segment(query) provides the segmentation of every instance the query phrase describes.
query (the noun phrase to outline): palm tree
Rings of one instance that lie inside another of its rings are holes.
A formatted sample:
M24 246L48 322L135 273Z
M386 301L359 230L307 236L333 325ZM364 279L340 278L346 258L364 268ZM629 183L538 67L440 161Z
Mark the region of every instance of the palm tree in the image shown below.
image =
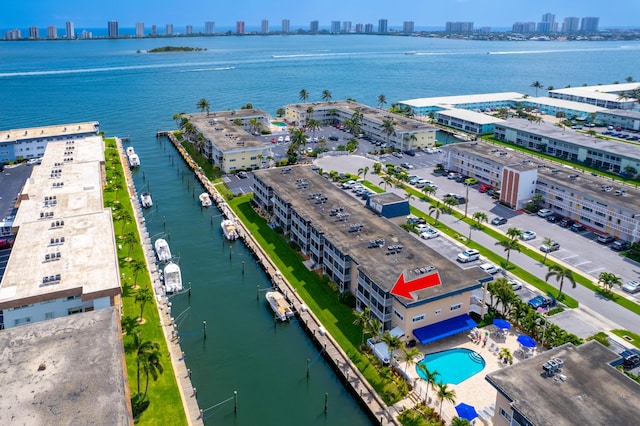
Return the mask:
M134 273L134 283L133 287L137 287L137 281L138 273L141 271L145 270L146 266L146 265L143 261L136 259L130 263L130 266Z
M201 112L207 111L207 115L209 114L210 106L209 102L204 98L201 98L197 103L197 108L200 109Z
M382 181L377 185L384 185L386 191L388 188L388 186L392 186L393 184L393 178L392 176L387 174L388 175L383 176Z
M383 107L387 102L386 97L384 94L380 94L378 97L378 104L380 109L383 109Z
M388 348L389 360L391 361L393 357L394 350L399 348L402 346L402 342L399 336L391 335L390 331L386 331L381 337L381 341L387 344Z
M281 117L285 115L286 114L286 110L283 108L278 108L276 112L276 115L279 117Z
M542 245L549 247L553 244L554 240L549 237L545 237L543 240ZM549 251L547 250L545 253L544 258L542 263L545 264L546 262Z
M508 240L504 240L496 242L495 245L498 245L504 248L504 250L507 254L505 269L508 269L509 265L510 254L512 250L514 250L518 252L520 252L521 247L519 243L516 239L510 239Z
M321 128L321 122L317 120L312 118L307 120L306 125L307 130L310 130L313 134L315 137L315 132Z
M598 284L602 286L607 292L611 292L612 288L616 285L620 286L622 283L622 279L614 273L605 272L601 272L599 275Z
M403 345L401 345L400 348L402 352L402 357L405 361L405 370L408 370L409 366L409 365L414 363L416 357L422 354L418 348L414 347L410 349Z
M451 212L453 207L456 206L458 206L459 202L457 198L453 197L448 197L444 198L443 202L447 207L448 212Z
M262 126L262 125L261 121L257 118L251 118L248 123L250 128L251 133L260 131Z
M140 305L140 313L139 322L143 322L143 314L145 305L153 300L153 294L148 287L145 286L136 292L135 301L137 303Z
M435 187L434 187L430 185L425 185L422 189L422 191L425 195L426 197L430 198L434 195L436 191Z
M147 361L151 354L159 353L160 347L159 343L154 341L143 340L138 329L133 335L132 351L136 354L137 372L137 394L140 395L140 379L141 365L147 364Z
M633 80L634 80L632 76L627 76L625 79L626 82L629 83L633 82Z
M438 224L438 220L440 215L443 211L443 209L439 201L436 201L436 204L429 207L429 216L435 215L434 221L434 225Z
M308 100L309 96L309 94L307 90L303 88L303 89L300 90L299 94L299 98L302 102L306 102Z
M415 195L408 190L405 189L405 197L408 201L410 203L415 197Z
M330 91L325 89L322 93L322 99L327 102L328 102L332 99L332 95Z
M427 388L425 394L425 405L428 404L428 393L432 385L436 384L436 379L440 374L436 371L430 371L425 363L418 363L417 366L418 370L424 375L424 379L427 383Z
M366 334L367 334L371 335L374 342L377 342L382 329L382 323L376 318L372 316L371 316L366 324Z
M470 424L469 420L456 416L452 418L451 422L451 426L469 426L471 423Z
M561 297L564 280L566 279L572 284L572 288L576 288L576 283L573 274L572 270L563 267L559 265L552 265L548 267L548 272L545 277L546 282L550 277L555 276L557 282L559 282L559 290L557 298L558 300Z
M387 137L387 143L390 143L390 137L395 135L396 134L395 129L395 125L396 123L391 119L384 119L382 123L382 133L386 135Z
M543 87L542 83L538 81L534 81L531 85L530 87L531 87L535 88L536 94L536 98L538 94L538 89L541 89Z
M437 383L438 389L437 396L440 403L439 415L441 416L442 408L443 403L445 400L452 403L455 403L455 391L448 389L447 384Z
M291 145L296 146L306 146L307 141L308 137L305 132L301 129L296 129L292 132L291 141Z
M379 175L382 169L382 164L378 162L374 162L373 167L374 173Z
M142 400L145 400L147 397L149 381L150 374L156 382L159 375L163 373L163 366L161 362L162 354L160 350L155 348L149 351L145 351L146 355L142 358L142 366L145 373L145 391Z
M355 313L355 317L356 317L353 322L354 325L357 325L362 327L362 345L364 342L364 338L366 326L370 320L370 312L371 312L369 307L365 307L361 312L357 312Z
M369 170L369 168L370 167L366 166L362 168L359 168L357 171L358 176L362 176L363 180L366 180L366 176Z
M481 229L482 227L481 223L483 222L487 222L488 221L488 217L486 213L481 211L478 211L473 213L472 217L476 222L478 229Z
M407 142L407 144L406 149L409 150L411 149L410 142L414 142L418 140L418 139L416 135L412 133L413 134L405 134L403 138L403 141Z
M123 242L128 248L128 253L126 258L127 260L131 260L130 256L132 248L137 242L137 237L135 233L130 231L126 234L125 234L123 238Z
M178 126L185 113L183 112L179 112L181 113L177 113L172 116L173 120L175 120Z
M132 218L132 217L131 213L127 210L126 209L120 209L119 214L118 221L119 219L122 223L120 236L124 234L124 232L126 224L131 222Z
M516 227L510 227L506 233L506 235L510 237L512 239L510 240L515 240L519 239L522 235L522 233L523 231Z
M314 111L314 108L311 106L309 106L306 111L307 115L305 121L305 127L309 121L310 120L312 119L312 115Z

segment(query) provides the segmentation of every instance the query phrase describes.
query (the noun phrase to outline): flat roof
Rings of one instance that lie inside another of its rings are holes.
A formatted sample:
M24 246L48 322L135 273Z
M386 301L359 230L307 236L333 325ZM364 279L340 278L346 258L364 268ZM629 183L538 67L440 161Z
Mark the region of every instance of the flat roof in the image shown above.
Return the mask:
M208 113L194 113L186 115L193 125L202 133L205 138L209 140L219 149L224 152L243 151L258 148L262 148L266 145L263 140L249 133L240 126L233 123L233 120L238 119L263 118L268 120L269 114L263 111L255 109L238 109L240 110L223 111L219 111Z
M588 86L574 87L550 90L549 93L558 93L579 97L583 97L620 102L626 100L620 99L618 95L620 92L634 90L640 87L640 83L636 82L628 83L604 85ZM632 99L628 99L629 102Z
M606 201L608 205L619 205L631 210L635 209L640 213L640 192L636 187L618 182L608 178L596 175L568 166L564 166L512 149L482 141L475 142L460 142L442 147L446 150L450 149L466 151L473 155L485 158L496 163L518 170L526 170L537 169L538 175L538 181L547 182L553 182L556 186L574 189L595 199ZM617 196L615 190L626 189L626 194ZM603 186L613 186L611 191L603 191Z
M611 115L619 116L634 119L640 119L640 112L638 111L627 110L615 109L609 110L611 109L606 109L599 112L602 112L600 113Z
M418 107L439 106L448 108L452 108L457 105L475 103L495 102L509 100L521 100L525 95L521 93L513 92L501 92L497 93L477 94L437 97L423 98L418 98L400 101L398 102L414 107Z
M97 133L99 130L99 122L92 122L76 123L55 125L39 127L15 129L0 131L0 142L13 141L27 139L45 138L48 137L66 135L73 137L77 134L92 133Z
M48 167L52 167L57 163L68 164L66 163L101 162L105 162L104 152L105 148L104 142L101 136L89 136L85 137L77 138L67 141L52 143L48 143L42 161L41 166Z
M587 113L594 113L602 111L606 111L606 108L600 107L585 103L555 98L545 97L531 97L523 100L520 102L527 103L531 103L541 105L545 105L554 107L559 108L581 111Z
M478 267L464 267L453 260L448 259L410 233L365 207L363 203L314 171L311 166L294 166L289 173L282 173L282 169L275 168L255 171L255 176L269 186L284 200L290 203L293 209L304 218L310 221L313 227L324 234L327 239L344 253L350 256L356 264L384 290L390 292L399 278L401 273L405 272L405 280L409 281L410 273L417 268L432 266L436 268L442 284L422 289L413 293L415 300L398 297L401 302L408 304L478 287L480 280L487 280L491 277ZM340 222L329 213L336 208L343 208L343 213L349 214L348 220ZM382 247L370 248L370 241L383 237L386 244ZM328 199L325 203L316 203L311 194L320 193ZM392 245L402 245L403 249L398 254L391 254L387 247ZM357 224L363 225L359 232L350 232L351 226ZM306 182L306 187L300 188L299 182Z
M0 346L3 354L2 369L2 391L0 395L0 412L5 424L38 425L90 424L123 425L134 424L129 410L127 386L122 363L124 359L123 346L119 329L119 317L113 307L50 320L3 330L0 334Z
M448 109L436 112L439 115L443 115L464 120L482 125L487 124L501 123L505 120L495 117L479 112L462 109L452 108L454 109Z
M494 372L487 375L485 379L512 402L512 407L534 425L538 426L611 425L628 425L637 424L640 417L640 406L638 400L640 393L640 385L608 364L620 358L596 341L589 341L577 347L570 343L552 349ZM542 364L553 358L563 359L564 365L561 371L564 380L557 375L547 378L543 373Z

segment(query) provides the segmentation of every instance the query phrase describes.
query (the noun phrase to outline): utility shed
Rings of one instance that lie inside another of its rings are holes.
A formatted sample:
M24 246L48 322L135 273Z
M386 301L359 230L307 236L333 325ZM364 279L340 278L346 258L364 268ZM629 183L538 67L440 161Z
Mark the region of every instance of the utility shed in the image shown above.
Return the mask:
M408 216L410 212L409 203L407 200L394 193L382 193L370 195L365 206L383 217L388 218L393 218L403 216Z

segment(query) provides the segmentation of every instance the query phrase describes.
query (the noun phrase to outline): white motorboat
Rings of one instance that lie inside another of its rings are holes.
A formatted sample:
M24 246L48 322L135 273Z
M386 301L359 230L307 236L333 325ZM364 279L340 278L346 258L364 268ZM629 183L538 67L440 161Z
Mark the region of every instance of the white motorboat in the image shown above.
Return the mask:
M143 192L140 196L141 204L143 208L151 208L153 205L153 203L150 192Z
M183 287L180 267L176 263L170 262L165 266L163 274L164 279L165 291L168 293L176 293L182 291Z
M126 148L126 155L129 156L132 154L136 153L135 152L133 147L130 146Z
M212 205L212 201L208 193L204 192L201 195L200 193L199 199L201 203L202 207L209 207Z
M154 246L159 262L166 262L170 261L172 257L170 249L168 244L165 239L160 238L155 241Z
M282 321L286 321L295 315L289 304L283 295L283 294L277 291L272 291L266 293L265 297L269 304L271 308L278 318Z
M132 168L141 166L140 165L140 161L139 157L135 152L134 148L130 146L126 148L126 153L129 164Z
M232 220L228 219L226 219L221 222L221 227L225 237L227 240L232 241L236 240L238 237L238 233L236 227L236 222Z

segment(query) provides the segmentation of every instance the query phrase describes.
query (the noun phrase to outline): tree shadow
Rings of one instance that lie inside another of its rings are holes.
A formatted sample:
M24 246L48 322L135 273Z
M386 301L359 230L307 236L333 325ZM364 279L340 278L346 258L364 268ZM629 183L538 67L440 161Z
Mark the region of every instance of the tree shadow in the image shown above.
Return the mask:
M122 318L121 322L123 333L128 335L132 335L139 326L139 324L137 321L137 317L132 317L128 316ZM124 344L125 352L129 353L131 349L130 344Z
M149 407L150 403L149 399L143 399L142 395L138 394L131 398L132 409L132 413L135 421L137 421L144 412Z

